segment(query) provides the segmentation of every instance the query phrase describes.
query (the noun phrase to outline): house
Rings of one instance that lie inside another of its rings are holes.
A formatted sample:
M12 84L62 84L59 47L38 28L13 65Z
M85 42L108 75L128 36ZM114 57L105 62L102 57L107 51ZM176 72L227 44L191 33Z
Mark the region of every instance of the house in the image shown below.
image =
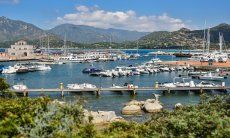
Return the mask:
M21 40L17 42L9 48L8 49L8 55L11 56L19 58L20 57L33 57L35 55L34 52L34 46L30 45L29 46L25 40Z

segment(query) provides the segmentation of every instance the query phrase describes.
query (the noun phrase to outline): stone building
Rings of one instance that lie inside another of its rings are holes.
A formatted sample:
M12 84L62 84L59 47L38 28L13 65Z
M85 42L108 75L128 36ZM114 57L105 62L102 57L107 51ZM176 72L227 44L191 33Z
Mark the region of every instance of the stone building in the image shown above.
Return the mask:
M17 42L9 48L8 49L8 54L9 56L22 57L33 57L34 55L34 46L30 45L28 45L26 41L22 40L21 40Z

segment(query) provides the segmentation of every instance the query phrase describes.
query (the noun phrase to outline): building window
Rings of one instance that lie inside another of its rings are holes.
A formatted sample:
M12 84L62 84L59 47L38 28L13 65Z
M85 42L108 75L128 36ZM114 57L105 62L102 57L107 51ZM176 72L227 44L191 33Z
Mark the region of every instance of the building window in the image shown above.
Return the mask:
M27 50L27 48L24 48L24 50Z
M21 48L18 49L21 50Z
M15 55L15 53L11 53L11 55Z
M12 48L15 49L15 47Z

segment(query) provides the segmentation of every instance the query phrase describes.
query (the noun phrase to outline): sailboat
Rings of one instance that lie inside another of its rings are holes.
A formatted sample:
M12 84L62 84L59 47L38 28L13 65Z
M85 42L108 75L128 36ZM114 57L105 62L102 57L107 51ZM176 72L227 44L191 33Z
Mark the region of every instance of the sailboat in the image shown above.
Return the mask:
M136 58L140 57L139 50L139 45L137 40L137 50L135 54L133 54L133 57Z

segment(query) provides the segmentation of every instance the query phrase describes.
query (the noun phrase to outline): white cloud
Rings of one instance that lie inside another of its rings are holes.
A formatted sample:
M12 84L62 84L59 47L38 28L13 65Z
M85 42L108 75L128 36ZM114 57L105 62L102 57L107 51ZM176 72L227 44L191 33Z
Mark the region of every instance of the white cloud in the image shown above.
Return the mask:
M0 0L0 3L4 3L17 4L21 1L19 0Z
M183 27L189 27L180 19L174 18L169 16L166 12L159 16L153 15L146 16L144 15L139 16L136 12L132 10L124 11L106 11L101 9L97 6L92 7L82 6L84 5L80 6L76 6L76 12L74 13L70 13L66 14L62 17L57 17L57 22L60 24L65 23L69 23L79 25L85 25L97 27L102 28L112 28L123 29L141 31L148 31L146 32L155 31L160 31L164 30L171 31L177 30Z
M79 6L77 6L76 9L77 11L82 12L88 12L89 10L89 8L83 5Z

